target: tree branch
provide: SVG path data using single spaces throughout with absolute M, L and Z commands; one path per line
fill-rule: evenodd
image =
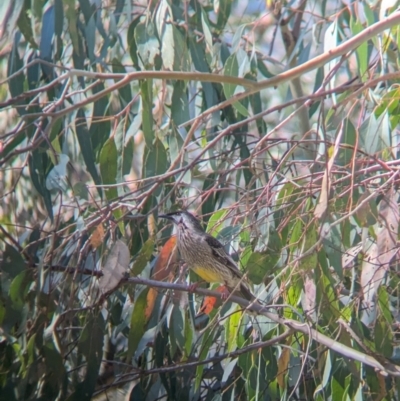
M 321 333 L 311 327 L 309 323 L 304 323 L 290 319 L 281 317 L 277 314 L 268 311 L 268 309 L 275 308 L 275 306 L 263 306 L 232 295 L 229 300 L 236 303 L 245 308 L 246 311 L 253 312 L 259 315 L 263 315 L 275 323 L 283 325 L 295 331 L 311 337 L 315 341 L 344 356 L 358 361 L 374 368 L 379 371 L 382 375 L 388 375 L 400 377 L 400 367 L 383 358 L 381 363 L 375 358 L 343 344 Z M 163 282 L 136 277 L 132 277 L 125 280 L 128 283 L 137 284 L 169 290 L 173 290 L 189 292 L 192 287 L 180 284 Z M 202 295 L 215 297 L 221 299 L 223 294 L 213 291 L 201 288 L 197 288 L 192 292 Z

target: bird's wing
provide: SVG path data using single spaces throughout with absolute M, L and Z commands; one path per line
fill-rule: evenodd
M 231 257 L 226 253 L 222 244 L 215 238 L 211 236 L 207 235 L 205 239 L 212 251 L 213 256 L 222 264 L 223 264 L 229 268 L 235 276 L 241 279 L 243 276 L 238 267 Z
M 205 239 L 212 251 L 213 256 L 222 264 L 228 267 L 231 272 L 240 280 L 240 288 L 239 290 L 244 297 L 250 301 L 253 301 L 255 298 L 250 289 L 247 282 L 243 280 L 243 275 L 233 260 L 226 252 L 222 244 L 218 240 L 211 236 L 207 235 Z

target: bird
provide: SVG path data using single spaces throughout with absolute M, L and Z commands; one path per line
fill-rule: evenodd
M 187 211 L 182 210 L 164 214 L 160 214 L 159 217 L 172 221 L 177 227 L 177 246 L 182 259 L 198 276 L 207 282 L 212 283 L 220 283 L 226 286 L 228 290 L 241 295 L 248 301 L 255 301 L 256 299 L 252 293 L 243 275 L 232 258 L 225 250 L 220 241 L 204 231 L 199 220 L 194 215 Z

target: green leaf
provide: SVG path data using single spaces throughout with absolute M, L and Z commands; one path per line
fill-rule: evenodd
M 160 46 L 159 41 L 155 34 L 155 28 L 153 22 L 139 22 L 134 30 L 134 37 L 136 42 L 137 48 L 137 53 L 138 57 L 141 61 L 145 69 L 149 69 L 155 65 L 156 56 L 160 54 Z
M 0 263 L 0 267 L 2 271 L 10 275 L 11 278 L 14 278 L 26 269 L 26 265 L 22 257 L 20 252 L 13 247 L 8 244 L 6 244 L 2 259 Z
M 83 57 L 82 51 L 83 49 L 79 39 L 79 35 L 77 29 L 77 14 L 75 8 L 75 0 L 64 0 L 65 11 L 65 15 L 67 19 L 68 23 L 68 27 L 67 29 L 70 36 L 73 47 L 74 53 L 78 56 Z
M 376 196 L 374 196 L 367 202 L 364 201 L 372 194 L 366 189 L 359 198 L 357 202 L 357 209 L 355 214 L 358 224 L 362 227 L 368 227 L 374 225 L 377 221 L 378 216 L 378 212 L 376 202 Z
M 340 279 L 343 279 L 343 274 L 342 261 L 343 253 L 342 248 L 343 250 L 342 239 L 340 229 L 338 226 L 330 227 L 329 233 L 326 236 L 323 241 L 324 249 L 329 260 L 329 265 L 334 268 L 336 273 Z
M 9 77 L 18 71 L 23 67 L 23 60 L 20 58 L 18 48 L 21 35 L 18 31 L 15 35 L 12 49 L 8 59 L 7 73 L 7 77 Z M 24 87 L 25 75 L 22 70 L 21 73 L 13 77 L 8 80 L 8 85 L 10 93 L 12 97 L 16 97 L 20 95 L 24 92 Z M 14 107 L 16 107 L 19 114 L 22 115 L 26 114 L 26 110 L 23 106 L 26 100 L 22 99 L 16 102 Z
M 354 126 L 349 119 L 345 119 L 343 126 L 343 135 L 342 135 L 340 148 L 338 154 L 336 158 L 336 162 L 341 165 L 346 166 L 352 161 L 355 156 L 356 148 L 355 150 L 358 135 L 356 131 Z
M 120 88 L 118 90 L 120 97 L 124 102 L 123 101 L 123 106 L 126 106 L 132 99 L 132 95 L 130 85 L 130 83 L 127 83 L 127 84 Z M 126 74 L 126 70 L 125 68 L 117 58 L 113 58 L 112 63 L 113 73 L 119 73 Z M 118 82 L 118 80 L 115 81 Z
M 216 27 L 220 33 L 223 31 L 231 13 L 231 10 L 232 0 L 220 0 L 212 2 L 214 3 L 214 10 L 217 15 L 217 20 Z
M 48 8 L 47 8 L 43 15 L 41 32 L 40 47 L 40 58 L 44 60 L 49 62 L 53 62 L 53 39 L 55 32 L 55 10 L 53 4 Z M 52 66 L 45 64 L 41 64 L 42 70 L 47 80 L 51 80 L 54 75 L 54 69 Z
M 46 383 L 46 387 L 51 387 L 52 392 L 57 396 L 60 392 L 61 388 L 65 394 L 67 385 L 66 376 L 67 373 L 65 368 L 63 359 L 59 352 L 54 348 L 52 344 L 47 344 L 42 347 L 42 351 L 47 371 L 52 373 L 47 379 Z
M 296 279 L 292 279 L 290 283 L 290 286 L 284 295 L 285 303 L 289 304 L 295 308 L 297 308 L 298 302 L 300 301 L 303 288 L 302 287 L 299 279 L 297 277 Z M 293 318 L 291 317 L 296 316 L 295 312 L 290 308 L 285 308 L 284 311 L 284 316 L 288 318 Z
M 269 256 L 260 252 L 253 252 L 250 256 L 245 267 L 246 267 L 247 276 L 249 280 L 253 283 L 257 285 L 262 283 L 265 276 L 270 268 L 267 261 Z
M 214 334 L 215 329 L 210 329 L 212 330 L 207 330 L 203 332 L 202 339 L 199 356 L 198 355 L 198 360 L 201 361 L 205 360 L 211 347 L 213 346 L 215 333 Z M 204 367 L 206 365 L 200 365 L 196 367 L 195 382 L 195 391 L 197 391 L 200 387 L 200 385 L 203 379 L 203 375 Z
M 91 138 L 94 132 L 89 133 L 86 123 L 86 117 L 84 111 L 79 108 L 75 121 L 76 134 L 83 158 L 86 166 L 96 185 L 100 185 L 101 183 L 100 177 L 99 177 L 95 163 L 95 156 L 94 151 L 92 145 Z M 98 191 L 101 197 L 101 188 L 98 188 Z
M 381 286 L 378 290 L 378 302 L 380 311 L 382 315 L 386 320 L 387 324 L 389 324 L 389 325 L 393 324 L 393 317 L 390 310 L 391 308 L 389 296 L 387 289 Z
M 185 356 L 187 357 L 191 354 L 193 345 L 193 341 L 195 337 L 195 330 L 192 319 L 190 318 L 189 313 L 185 313 L 185 321 L 184 334 L 185 342 L 184 346 Z
M 32 277 L 32 271 L 28 270 L 25 270 L 19 274 L 12 280 L 9 291 L 10 298 L 15 309 L 20 310 L 24 307 L 25 303 L 25 299 L 29 289 L 29 285 L 31 281 Z
M 146 178 L 151 178 L 156 177 L 165 173 L 169 167 L 168 163 L 167 154 L 164 145 L 159 139 L 155 139 L 154 146 L 150 149 L 146 149 L 144 153 L 144 165 L 143 176 Z M 155 191 L 154 190 L 154 195 L 157 196 L 161 193 L 162 189 L 161 183 Z
M 224 75 L 237 77 L 242 76 L 239 69 L 244 65 L 246 60 L 243 59 L 243 63 L 239 66 L 238 60 L 237 58 L 237 54 L 232 54 L 227 60 L 224 66 Z M 235 93 L 240 92 L 244 92 L 244 88 L 233 84 L 224 83 L 223 85 L 224 93 L 227 99 L 230 99 Z M 250 115 L 247 109 L 243 104 L 243 101 L 232 103 L 239 113 L 246 117 Z
M 145 80 L 140 83 L 141 94 L 142 108 L 142 128 L 144 135 L 144 137 L 147 148 L 151 149 L 153 146 L 154 135 L 153 126 L 153 110 L 152 112 L 153 103 L 152 80 Z
M 104 145 L 101 151 L 100 156 L 100 169 L 102 180 L 104 185 L 111 185 L 116 184 L 118 159 L 118 154 L 114 139 L 113 137 L 110 137 Z M 105 191 L 107 199 L 111 201 L 116 199 L 118 195 L 117 187 L 111 186 L 110 188 L 106 188 Z
M 188 48 L 187 47 L 186 41 L 180 30 L 175 26 L 173 24 L 172 29 L 173 27 L 174 51 L 174 63 L 173 65 L 174 71 L 190 71 L 191 67 Z
M 211 195 L 209 190 L 214 187 L 217 178 L 217 174 L 212 173 L 205 177 L 203 184 L 202 193 L 210 194 L 206 198 L 202 203 L 202 213 L 204 217 L 205 223 L 209 219 L 208 215 L 214 212 L 216 204 L 219 198 L 219 191 L 211 191 Z
M 78 346 L 79 351 L 86 357 L 86 373 L 83 381 L 75 384 L 74 392 L 68 397 L 67 401 L 91 401 L 98 377 L 98 371 L 102 360 L 105 324 L 102 314 L 97 312 L 97 315 L 90 316 L 79 339 Z
M 211 55 L 212 55 L 213 43 L 213 41 L 209 20 L 203 8 L 201 11 L 201 19 L 203 32 L 206 45 L 207 52 Z
M 187 90 L 187 84 L 183 81 L 175 81 L 172 97 L 171 110 L 171 115 L 174 125 L 178 126 L 184 123 L 190 119 L 188 99 Z
M 268 69 L 262 60 L 258 59 L 257 60 L 257 66 L 259 71 L 264 77 L 268 79 L 274 77 L 274 76 Z
M 372 113 L 369 117 L 365 119 L 360 128 L 360 141 L 363 148 L 367 153 L 371 155 L 382 150 L 385 145 L 381 139 L 385 138 L 391 131 L 388 126 L 387 111 L 377 118 Z
M 132 401 L 145 401 L 146 399 L 146 393 L 144 388 L 143 387 L 143 383 L 140 381 L 138 381 L 134 386 L 130 394 L 129 400 Z
M 145 288 L 144 290 L 140 292 L 139 296 L 135 299 L 133 311 L 131 317 L 129 334 L 128 339 L 128 347 L 126 360 L 130 363 L 131 360 L 138 346 L 140 341 L 146 330 L 146 323 L 145 312 L 147 304 L 147 295 L 149 288 Z
M 140 70 L 137 45 L 135 37 L 135 30 L 137 26 L 140 22 L 140 17 L 136 17 L 130 24 L 128 29 L 127 38 L 128 45 L 129 49 L 129 53 L 134 67 L 138 70 Z
M 170 316 L 169 325 L 169 332 L 171 347 L 171 354 L 173 355 L 177 352 L 177 346 L 179 350 L 183 351 L 185 346 L 184 327 L 184 314 L 182 309 L 178 305 L 174 305 Z
M 143 270 L 146 266 L 152 256 L 152 255 L 154 248 L 154 240 L 150 237 L 143 245 L 139 253 L 133 263 L 131 270 L 131 276 L 137 277 Z
M 364 41 L 356 48 L 356 52 L 358 64 L 358 69 L 360 78 L 364 82 L 368 80 L 369 76 L 367 75 L 369 58 L 368 55 L 368 42 Z M 351 22 L 350 26 L 353 36 L 354 36 L 363 31 L 365 28 L 361 22 L 358 18 L 351 18 Z
M 393 337 L 391 328 L 392 326 L 386 320 L 381 317 L 379 317 L 375 323 L 374 328 L 374 335 L 376 351 L 381 355 L 382 355 L 386 358 L 391 358 L 393 355 Z
M 33 49 L 38 49 L 38 46 L 35 40 L 31 23 L 30 12 L 31 14 L 31 2 L 28 0 L 23 1 L 23 7 L 19 16 L 17 23 L 19 29 L 23 35 L 26 41 L 28 41 L 30 45 Z M 21 3 L 21 1 L 18 2 Z
M 252 110 L 253 110 L 253 114 L 258 114 L 262 112 L 264 108 L 261 98 L 261 96 L 260 92 L 257 92 L 257 93 L 253 95 L 249 98 Z M 266 134 L 267 130 L 267 126 L 263 118 L 258 118 L 256 121 L 257 128 L 259 133 L 260 137 L 262 137 Z M 241 150 L 242 152 L 242 147 Z
M 239 68 L 237 59 L 235 54 L 232 54 L 227 60 L 224 66 L 224 75 L 232 76 L 237 77 L 238 75 Z M 224 83 L 223 86 L 225 96 L 228 100 L 230 98 L 234 95 L 237 85 L 235 84 Z
M 318 230 L 315 222 L 311 222 L 308 226 L 304 227 L 307 231 L 302 233 L 303 238 L 300 249 L 302 254 L 308 251 L 311 247 L 315 245 L 317 241 L 317 234 Z M 317 267 L 317 262 L 318 256 L 316 251 L 312 251 L 311 254 L 302 258 L 299 263 L 299 269 L 302 271 L 310 271 Z
M 95 154 L 95 160 L 98 160 L 100 153 L 103 146 L 110 134 L 110 123 L 108 119 L 103 117 L 107 117 L 107 112 L 108 100 L 107 96 L 104 96 L 94 102 L 89 132 L 89 136 L 91 141 L 91 146 Z M 104 84 L 101 82 L 96 85 L 92 88 L 93 95 L 97 94 L 105 89 Z
M 28 160 L 30 174 L 32 182 L 39 193 L 42 197 L 44 201 L 47 211 L 51 220 L 53 221 L 53 206 L 50 193 L 45 184 L 47 171 L 51 168 L 51 164 L 47 155 L 42 148 L 34 150 L 31 154 Z
M 117 163 L 116 184 L 125 183 L 125 175 L 129 174 L 131 170 L 134 150 L 134 140 L 132 136 L 126 143 L 127 136 L 125 130 L 125 120 L 121 120 L 115 132 L 114 137 L 115 144 L 118 157 L 117 158 Z M 124 190 L 122 186 L 118 186 L 117 191 L 120 196 L 124 195 Z
M 225 209 L 220 209 L 212 214 L 212 216 L 210 217 L 208 222 L 206 231 L 216 237 L 223 226 L 224 219 L 227 214 L 228 214 L 229 210 Z
M 239 331 L 241 330 L 242 314 L 239 307 L 237 307 L 237 311 L 231 314 L 228 318 L 225 324 L 225 340 L 227 344 L 227 352 L 235 351 L 238 347 L 237 340 Z
M 189 37 L 189 44 L 190 54 L 194 65 L 196 70 L 200 72 L 209 73 L 210 69 L 206 61 L 205 43 L 197 43 L 194 37 Z M 202 82 L 203 95 L 205 100 L 205 107 L 209 108 L 213 106 L 219 102 L 218 96 L 215 88 L 212 83 L 206 82 Z

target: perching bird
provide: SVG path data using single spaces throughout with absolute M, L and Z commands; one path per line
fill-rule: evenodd
M 177 226 L 177 243 L 178 249 L 182 258 L 195 273 L 208 283 L 220 283 L 226 286 L 230 291 L 234 291 L 238 293 L 248 300 L 252 302 L 255 298 L 250 289 L 248 284 L 233 259 L 226 252 L 222 244 L 215 238 L 204 231 L 199 221 L 190 213 L 186 211 L 178 211 L 166 214 L 158 216 L 170 220 Z

